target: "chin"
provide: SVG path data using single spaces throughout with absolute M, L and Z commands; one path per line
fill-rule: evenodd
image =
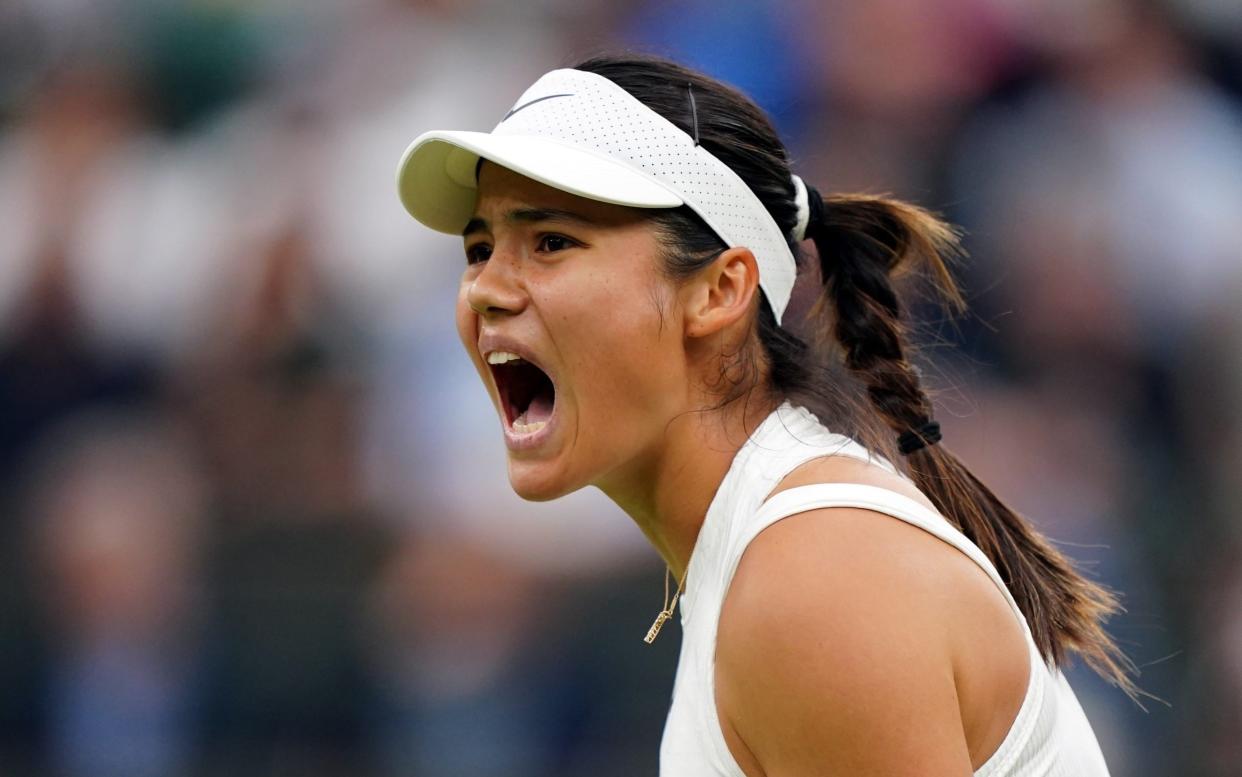
M 553 472 L 542 472 L 537 464 L 521 462 L 510 460 L 508 469 L 510 485 L 515 493 L 524 500 L 535 502 L 545 502 L 565 496 L 581 488 L 584 484 L 571 483 L 559 477 Z

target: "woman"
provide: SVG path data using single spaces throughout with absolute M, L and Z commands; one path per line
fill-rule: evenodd
M 492 133 L 430 132 L 413 141 L 398 170 L 399 193 L 411 215 L 433 229 L 463 235 L 466 263 L 457 308 L 458 331 L 499 412 L 513 488 L 524 498 L 543 501 L 595 484 L 630 515 L 663 557 L 678 586 L 647 638 L 653 640 L 681 594 L 682 650 L 660 756 L 664 777 L 859 775 L 1107 775 L 1096 739 L 1059 667 L 1072 651 L 1132 695 L 1127 661 L 1100 626 L 1118 604 L 998 499 L 944 448 L 917 370 L 911 365 L 893 275 L 921 266 L 950 301 L 960 302 L 944 263 L 957 246 L 951 229 L 916 207 L 876 197 L 822 196 L 791 173 L 787 152 L 764 114 L 742 94 L 677 64 L 645 58 L 602 58 L 546 74 L 521 96 Z M 804 324 L 786 314 L 799 261 L 822 277 L 822 300 Z

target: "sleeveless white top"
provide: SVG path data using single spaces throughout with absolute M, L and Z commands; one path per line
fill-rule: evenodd
M 912 499 L 890 490 L 861 484 L 829 483 L 790 488 L 765 501 L 767 496 L 789 472 L 806 461 L 834 454 L 862 459 L 896 473 L 892 464 L 849 438 L 829 431 L 807 409 L 785 403 L 765 419 L 736 455 L 709 508 L 692 553 L 680 606 L 683 640 L 670 708 L 660 751 L 660 777 L 745 777 L 728 748 L 717 717 L 714 690 L 714 665 L 717 624 L 726 593 L 745 547 L 766 527 L 787 516 L 814 509 L 839 506 L 862 508 L 894 517 L 924 529 L 965 553 L 989 575 L 1010 605 L 1026 633 L 1031 665 L 1030 679 L 1023 703 L 999 749 L 974 773 L 978 777 L 1108 777 L 1108 771 L 1092 729 L 1064 675 L 1043 661 L 1023 615 L 988 557 L 944 517 Z

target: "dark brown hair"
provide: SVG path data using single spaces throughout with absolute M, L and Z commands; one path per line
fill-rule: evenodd
M 932 403 L 913 364 L 905 316 L 893 279 L 908 270 L 924 276 L 943 300 L 959 310 L 964 304 L 947 265 L 959 252 L 958 236 L 951 227 L 918 206 L 878 196 L 825 195 L 808 230 L 818 260 L 801 251 L 793 237 L 797 212 L 788 154 L 765 113 L 742 93 L 693 70 L 662 59 L 629 55 L 592 58 L 574 67 L 606 77 L 683 130 L 745 180 L 786 235 L 803 272 L 819 272 L 824 288 L 800 337 L 794 322 L 778 325 L 762 292 L 756 329 L 773 392 L 813 411 L 826 425 L 897 461 L 895 441 L 901 434 L 916 434 L 932 417 Z M 906 469 L 920 490 L 992 561 L 1027 620 L 1044 659 L 1063 667 L 1070 652 L 1080 655 L 1096 672 L 1136 700 L 1140 691 L 1128 675 L 1138 670 L 1105 632 L 1102 622 L 1121 609 L 1115 593 L 1079 573 L 1070 560 L 983 484 L 950 452 L 939 444 L 925 446 L 904 457 Z M 665 273 L 674 280 L 687 279 L 712 262 L 726 246 L 696 213 L 684 207 L 652 212 L 665 247 Z M 754 381 L 735 380 L 733 400 L 752 387 Z M 758 368 L 741 373 L 758 378 Z

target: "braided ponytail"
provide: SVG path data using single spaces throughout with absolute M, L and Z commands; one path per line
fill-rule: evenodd
M 949 226 L 921 208 L 897 201 L 873 196 L 831 196 L 825 200 L 813 189 L 808 190 L 810 216 L 805 236 L 816 246 L 824 287 L 817 312 L 830 307 L 831 332 L 843 350 L 845 365 L 865 387 L 873 408 L 899 439 L 909 473 L 920 490 L 992 561 L 1031 626 L 1033 635 L 1044 659 L 1063 666 L 1068 650 L 1078 653 L 1098 673 L 1121 688 L 1134 700 L 1139 692 L 1127 673 L 1137 670 L 1106 633 L 1101 622 L 1121 609 L 1114 592 L 1084 578 L 1066 557 L 982 483 L 951 453 L 938 444 L 940 430 L 932 419 L 932 403 L 921 384 L 920 372 L 911 364 L 905 321 L 892 278 L 905 272 L 922 271 L 953 308 L 965 307 L 948 268 L 948 261 L 960 253 L 957 236 Z

